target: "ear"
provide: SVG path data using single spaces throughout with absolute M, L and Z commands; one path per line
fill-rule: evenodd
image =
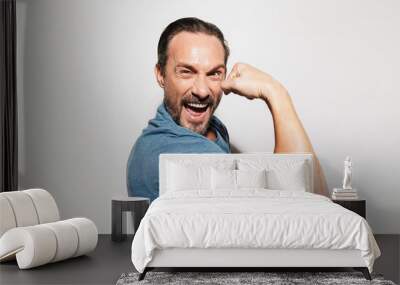
M 160 66 L 157 64 L 156 63 L 154 70 L 154 74 L 155 72 L 156 79 L 158 83 L 161 88 L 164 88 L 164 76 L 162 74 Z

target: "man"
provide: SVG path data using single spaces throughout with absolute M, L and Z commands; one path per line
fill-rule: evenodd
M 168 25 L 161 35 L 158 45 L 158 61 L 155 67 L 155 73 L 158 84 L 164 91 L 164 101 L 158 108 L 156 117 L 150 121 L 136 142 L 129 156 L 127 171 L 128 196 L 139 196 L 148 197 L 152 201 L 158 197 L 158 162 L 160 153 L 227 153 L 231 152 L 228 132 L 223 123 L 213 114 L 217 107 L 223 94 L 233 93 L 251 99 L 257 99 L 265 101 L 268 110 L 272 113 L 275 136 L 275 153 L 288 153 L 303 152 L 314 153 L 311 143 L 297 115 L 287 90 L 276 80 L 269 75 L 247 64 L 239 63 L 234 65 L 228 76 L 226 66 L 229 53 L 229 49 L 222 33 L 216 26 L 196 18 L 182 18 Z M 316 158 L 315 193 L 327 195 L 325 180 Z

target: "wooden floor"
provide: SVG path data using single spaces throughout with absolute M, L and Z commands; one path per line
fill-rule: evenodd
M 96 250 L 86 256 L 83 256 L 26 270 L 19 270 L 15 261 L 0 264 L 0 285 L 13 284 L 115 284 L 121 274 L 125 272 L 135 271 L 130 258 L 132 235 L 126 241 L 119 243 L 112 242 L 110 235 L 99 235 L 99 241 Z M 400 265 L 399 261 L 400 257 L 400 235 L 377 235 L 375 236 L 383 255 L 375 262 L 374 272 L 380 273 L 384 274 L 385 278 L 393 281 L 399 284 Z

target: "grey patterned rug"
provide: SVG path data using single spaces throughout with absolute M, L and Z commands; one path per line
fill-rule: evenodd
M 139 273 L 123 273 L 115 285 L 117 285 L 152 284 L 162 285 L 165 284 L 179 285 L 190 284 L 211 284 L 215 285 L 220 284 L 226 285 L 241 284 L 266 284 L 270 285 L 315 284 L 343 285 L 348 284 L 364 284 L 395 285 L 393 281 L 385 280 L 381 274 L 371 274 L 372 281 L 366 280 L 361 272 L 163 272 L 151 271 L 146 274 L 145 279 L 138 281 Z

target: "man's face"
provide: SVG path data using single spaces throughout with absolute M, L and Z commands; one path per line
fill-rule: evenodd
M 221 100 L 222 92 L 220 85 L 226 74 L 226 67 L 224 63 L 224 50 L 222 45 L 216 37 L 200 33 L 181 32 L 174 36 L 169 44 L 168 51 L 168 57 L 165 69 L 165 73 L 163 76 L 157 65 L 156 70 L 157 81 L 164 90 L 164 100 L 169 111 L 174 120 L 182 126 L 200 134 L 205 134 L 207 130 L 211 117 Z

